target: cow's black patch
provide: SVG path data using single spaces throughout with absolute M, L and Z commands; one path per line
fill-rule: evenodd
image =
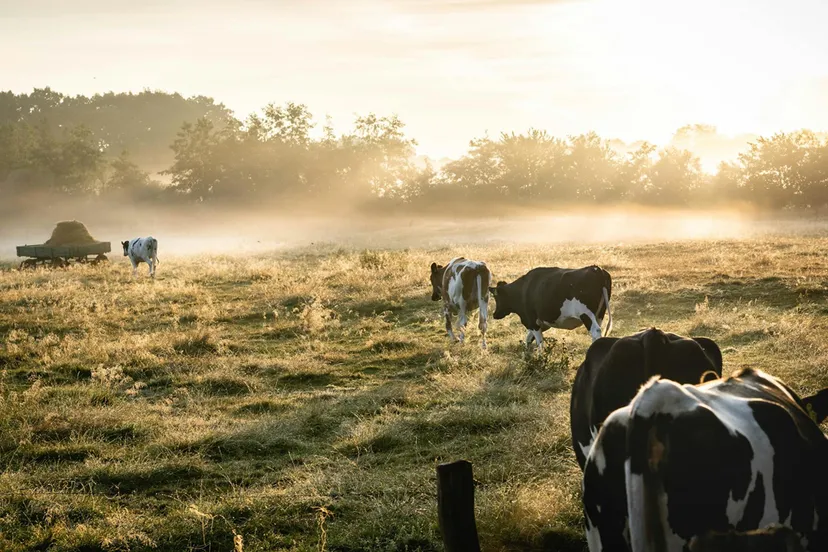
M 758 473 L 756 477 L 756 482 L 753 490 L 750 494 L 742 519 L 736 525 L 736 530 L 743 531 L 758 527 L 763 516 L 766 497 L 766 492 L 762 473 Z
M 814 495 L 811 491 L 813 485 L 819 482 L 811 479 L 813 475 L 825 470 L 825 466 L 814 463 L 819 457 L 810 439 L 802 439 L 802 432 L 808 432 L 808 426 L 813 424 L 804 414 L 791 408 L 787 409 L 773 402 L 753 401 L 751 407 L 754 417 L 769 439 L 774 450 L 772 487 L 776 506 L 780 520 L 786 520 L 790 515 L 790 524 L 793 529 L 800 532 L 808 532 L 812 530 L 814 518 Z M 795 418 L 800 418 L 800 424 L 795 423 Z
M 660 414 L 647 419 L 636 417 L 632 419 L 628 438 L 631 472 L 642 475 L 650 470 L 651 461 L 648 444 L 652 429 L 665 447 L 657 464 L 655 477 L 660 484 L 669 504 L 668 522 L 671 531 L 686 540 L 706 530 L 726 530 L 730 528 L 727 513 L 729 499 L 742 500 L 746 497 L 751 479 L 751 463 L 753 452 L 748 439 L 741 435 L 733 435 L 710 409 L 698 408 L 675 416 Z

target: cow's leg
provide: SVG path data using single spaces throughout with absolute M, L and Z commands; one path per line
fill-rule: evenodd
M 452 319 L 450 306 L 448 304 L 444 304 L 444 309 L 445 325 L 447 333 L 451 341 L 454 342 L 456 339 L 452 327 Z
M 534 332 L 534 331 L 528 328 L 527 333 L 525 340 L 525 346 L 528 351 L 529 348 L 535 339 Z
M 542 353 L 543 349 L 543 336 L 542 332 L 539 328 L 538 330 L 534 330 L 534 337 L 537 344 L 539 354 Z
M 467 323 L 467 315 L 466 302 L 461 299 L 459 306 L 458 322 L 459 338 L 460 344 L 464 343 L 465 334 L 465 330 Z
M 593 342 L 602 336 L 602 332 L 600 324 L 595 317 L 591 312 L 588 311 L 579 317 L 582 322 L 590 334 L 592 338 Z
M 149 270 L 149 274 L 151 278 L 154 278 L 155 274 L 154 265 L 153 259 L 151 257 L 147 262 Z
M 481 305 L 478 316 L 479 321 L 478 326 L 481 333 L 482 339 L 482 343 L 481 345 L 483 349 L 487 348 L 486 336 L 487 328 L 487 319 L 488 315 L 487 310 L 487 305 L 485 303 Z
M 131 264 L 132 264 L 133 270 L 132 274 L 133 278 L 137 277 L 137 268 L 138 264 L 134 259 L 130 258 Z

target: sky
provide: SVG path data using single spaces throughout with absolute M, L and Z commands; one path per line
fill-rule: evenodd
M 398 114 L 419 144 L 418 152 L 436 158 L 461 155 L 471 138 L 539 127 L 559 136 L 594 130 L 604 137 L 632 141 L 642 139 L 665 145 L 678 127 L 694 123 L 712 124 L 725 134 L 766 134 L 803 128 L 828 131 L 828 34 L 822 29 L 828 17 L 828 3 L 823 0 L 698 0 L 694 2 L 665 0 L 245 0 L 222 2 L 216 0 L 0 0 L 0 89 L 21 93 L 46 86 L 69 95 L 154 89 L 215 97 L 242 118 L 271 102 L 293 101 L 307 104 L 321 122 L 331 114 L 338 129 L 348 128 L 356 113 Z

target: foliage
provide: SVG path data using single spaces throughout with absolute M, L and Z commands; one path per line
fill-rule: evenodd
M 721 164 L 715 174 L 706 174 L 693 151 L 717 135 L 714 127 L 692 124 L 678 129 L 669 147 L 661 149 L 647 142 L 637 143 L 637 149 L 621 154 L 595 132 L 558 139 L 539 129 L 472 138 L 466 154 L 439 167 L 415 161 L 416 141 L 405 134 L 405 124 L 396 116 L 358 115 L 350 129 L 337 135 L 329 118 L 319 131 L 308 106 L 299 103 L 269 104 L 242 122 L 212 99 L 151 92 L 70 97 L 45 88 L 25 94 L 0 93 L 0 186 L 67 194 L 121 193 L 152 200 L 176 198 L 186 202 L 252 203 L 304 201 L 338 207 L 344 204 L 402 208 L 430 208 L 435 205 L 574 204 L 587 205 L 629 203 L 656 206 L 705 206 L 737 202 L 768 208 L 816 208 L 828 204 L 828 139 L 806 130 L 757 138 L 735 160 Z M 170 186 L 163 191 L 146 171 L 154 166 L 151 159 L 170 159 L 162 174 L 168 177 Z M 127 149 L 131 156 L 110 157 Z M 157 153 L 161 146 L 170 153 Z

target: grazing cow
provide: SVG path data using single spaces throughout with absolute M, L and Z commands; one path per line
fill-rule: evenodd
M 158 264 L 157 251 L 157 240 L 150 236 L 143 238 L 135 238 L 131 240 L 121 242 L 124 250 L 124 256 L 128 256 L 133 268 L 133 277 L 137 276 L 137 267 L 140 262 L 145 262 L 148 264 L 150 277 L 154 278 L 156 265 Z
M 550 328 L 575 329 L 584 324 L 594 341 L 602 336 L 601 325 L 605 312 L 610 315 L 605 336 L 610 334 L 612 326 L 612 316 L 610 307 L 611 289 L 611 275 L 596 265 L 578 269 L 568 269 L 553 267 L 543 267 L 535 268 L 511 283 L 501 282 L 489 290 L 496 301 L 494 319 L 501 319 L 512 313 L 517 314 L 528 331 L 526 338 L 527 348 L 534 340 L 542 350 L 542 332 Z
M 627 550 L 634 552 L 686 552 L 693 537 L 705 538 L 712 532 L 746 532 L 776 524 L 787 526 L 796 532 L 806 552 L 828 551 L 828 439 L 818 426 L 826 415 L 820 395 L 801 399 L 780 380 L 757 370 L 745 369 L 728 378 L 693 386 L 655 377 L 643 387 L 628 406 L 615 411 L 606 419 L 586 460 L 582 491 L 587 538 L 590 551 Z
M 458 310 L 458 319 L 459 341 L 464 342 L 467 313 L 479 308 L 479 327 L 482 337 L 482 349 L 486 348 L 486 338 L 488 311 L 488 287 L 491 280 L 491 273 L 484 262 L 468 260 L 462 257 L 458 257 L 451 260 L 445 267 L 432 262 L 431 269 L 432 301 L 439 301 L 442 297 L 446 328 L 449 338 L 453 341 L 458 339 L 455 335 L 452 328 L 452 310 Z
M 706 376 L 722 377 L 722 353 L 714 341 L 703 337 L 687 338 L 652 328 L 642 332 L 621 338 L 602 338 L 592 343 L 586 353 L 585 359 L 577 371 L 572 390 L 570 408 L 570 421 L 573 447 L 579 465 L 582 470 L 591 445 L 604 420 L 615 410 L 628 405 L 640 388 L 653 376 L 657 375 L 681 383 L 701 383 Z
M 710 532 L 704 535 L 693 537 L 689 543 L 689 552 L 805 552 L 798 535 L 788 527 L 773 524 L 767 528 L 743 532 L 732 530 L 725 532 Z

